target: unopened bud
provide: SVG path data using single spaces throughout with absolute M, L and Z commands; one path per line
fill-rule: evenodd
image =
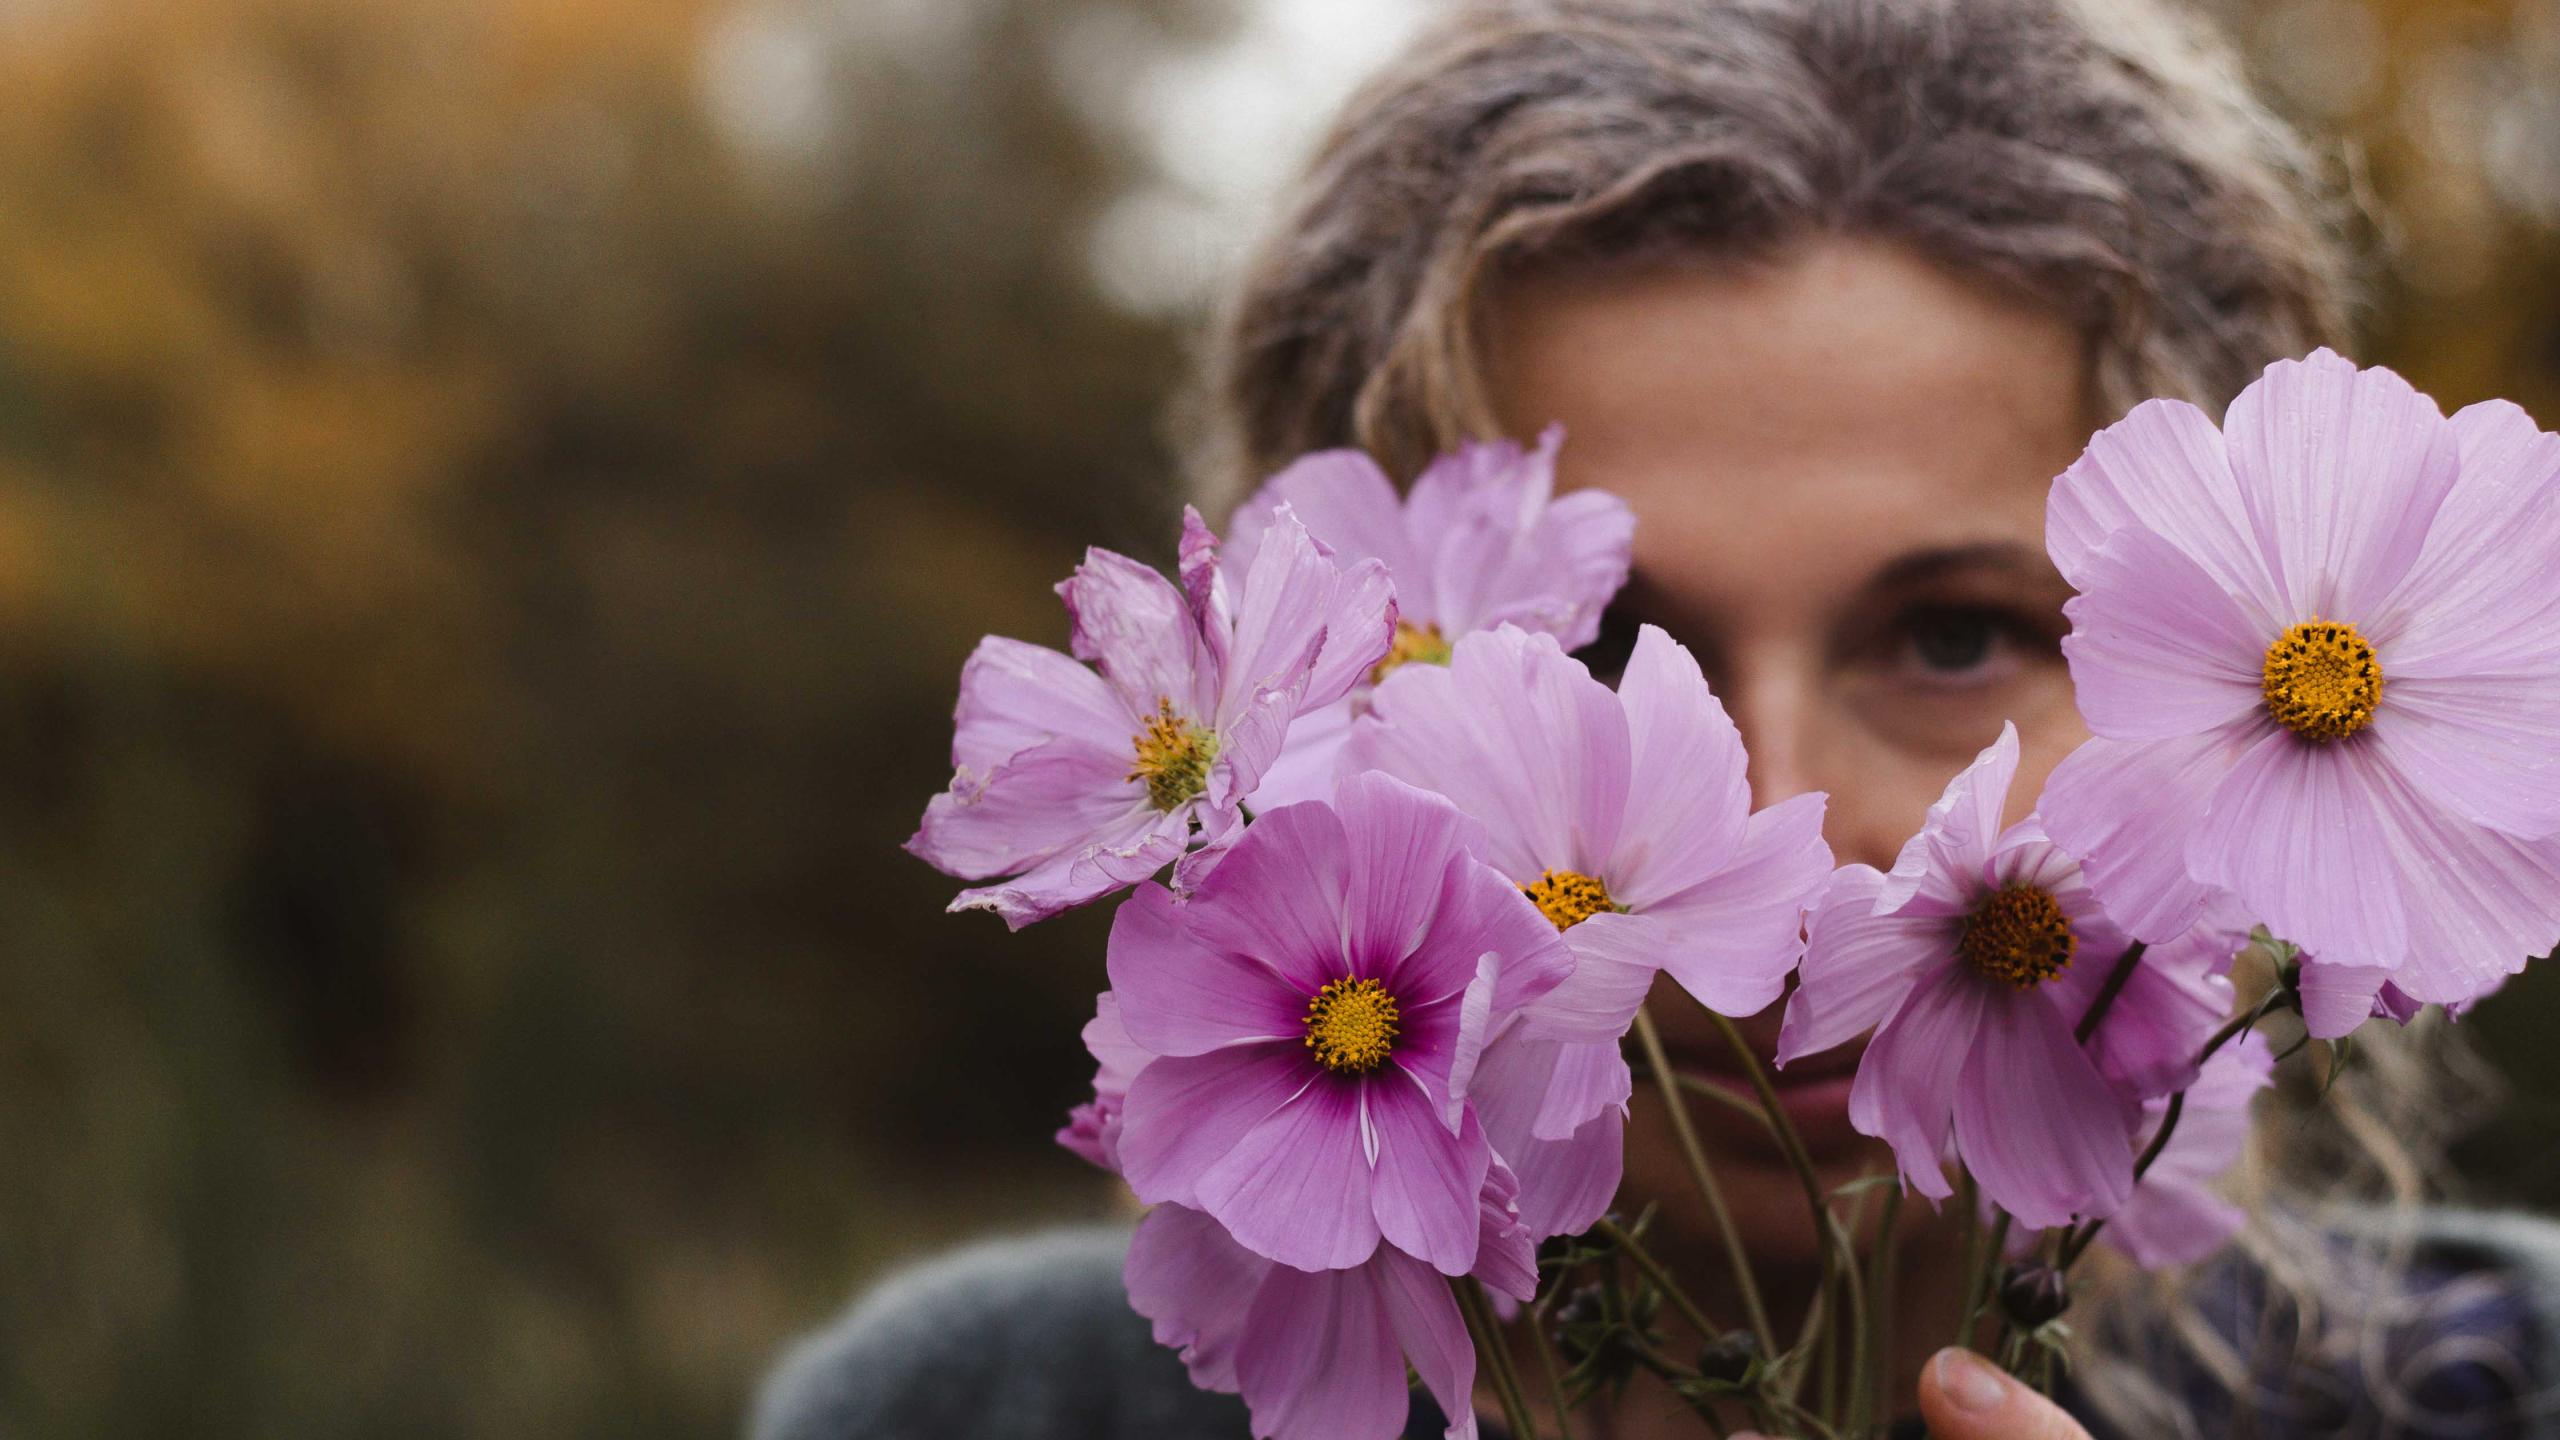
M 1747 1331 L 1732 1330 L 1705 1344 L 1700 1353 L 1696 1367 L 1703 1379 L 1739 1386 L 1747 1381 L 1760 1354 L 1753 1336 Z
M 2004 1312 L 2015 1327 L 2022 1331 L 2033 1331 L 2058 1318 L 2068 1309 L 2070 1298 L 2066 1279 L 2060 1271 L 2043 1264 L 2010 1265 L 2001 1282 L 1999 1296 Z

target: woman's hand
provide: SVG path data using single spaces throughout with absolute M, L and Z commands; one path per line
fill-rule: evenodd
M 1971 1352 L 1952 1348 L 1940 1351 L 1924 1369 L 1919 1389 L 1919 1405 L 1931 1440 L 2091 1440 L 2087 1432 L 2056 1405 Z M 1765 1440 L 1754 1435 L 1738 1434 L 1732 1440 Z

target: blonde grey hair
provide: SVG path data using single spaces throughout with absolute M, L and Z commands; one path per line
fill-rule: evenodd
M 1889 238 L 2062 310 L 2088 334 L 2100 419 L 2156 394 L 2218 407 L 2270 360 L 2340 338 L 2345 268 L 2305 149 L 2251 99 L 2228 54 L 2199 25 L 2137 0 L 1477 0 L 1453 7 L 1356 95 L 1329 133 L 1223 315 L 1211 351 L 1207 483 L 1232 491 L 1308 450 L 1353 443 L 1400 472 L 1493 425 L 1477 351 L 1483 311 L 1507 271 L 1668 250 L 1749 258 L 1821 231 Z
M 1478 340 L 1509 273 L 1679 255 L 1750 261 L 1822 233 L 1888 239 L 2067 315 L 2087 337 L 2092 429 L 2153 395 L 2182 397 L 2217 412 L 2270 361 L 2343 340 L 2351 304 L 2347 222 L 2310 151 L 2251 97 L 2233 56 L 2199 20 L 2156 0 L 1461 0 L 1355 95 L 1331 129 L 1223 311 L 1209 344 L 1198 489 L 1214 504 L 1312 449 L 1358 445 L 1403 475 L 1458 441 L 1496 432 Z M 2372 1347 L 2395 1309 L 2370 1289 L 2344 1294 L 2326 1230 L 2342 1197 L 2406 1217 L 2440 1166 L 2406 1139 L 2447 1133 L 2445 1097 L 2479 1078 L 2435 1022 L 2373 1039 L 2309 1123 L 2267 1124 L 2239 1180 L 2254 1216 L 2242 1243 L 2293 1317 L 2288 1355 L 2303 1366 L 2329 1365 Z M 2130 1434 L 2192 1434 L 2195 1422 L 2142 1360 L 2167 1336 L 2249 1402 L 2266 1357 L 2245 1358 L 2179 1301 L 2179 1280 L 2113 1268 L 2076 1318 L 2083 1389 Z M 2387 1263 L 2394 1227 L 2364 1225 Z

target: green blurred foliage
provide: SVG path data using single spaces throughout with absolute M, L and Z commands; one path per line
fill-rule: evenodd
M 1088 540 L 1162 559 L 1175 497 L 1161 408 L 1185 367 L 1186 319 L 1115 310 L 1089 273 L 1089 227 L 1150 165 L 1073 97 L 1100 34 L 1206 45 L 1232 20 L 1226 0 L 81 0 L 0 14 L 0 523 L 0 1435 L 685 1435 L 731 1431 L 760 1366 L 880 1262 L 976 1229 L 1112 1203 L 1046 1136 L 1088 1073 L 1074 1031 L 1100 981 L 1100 917 L 1069 917 L 1018 936 L 939 912 L 951 886 L 895 848 L 942 777 L 953 677 L 978 633 L 1064 638 L 1050 586 Z M 2560 9 L 2321 0 L 2238 14 L 2287 101 L 2324 132 L 2353 136 L 2398 224 L 2372 350 L 2451 401 L 2510 394 L 2560 421 L 2560 175 L 2518 183 L 2502 156 L 2560 153 Z M 2546 985 L 2526 985 L 2479 1022 L 2526 1071 L 2508 1140 L 2552 1133 Z M 2347 6 L 2379 28 L 2369 84 L 2321 91 L 2289 48 L 2319 5 Z M 2548 1201 L 2560 1182 L 2499 1143 L 2481 1164 Z

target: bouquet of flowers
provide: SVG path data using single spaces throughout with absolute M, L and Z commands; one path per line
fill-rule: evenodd
M 2243 1219 L 2211 1186 L 2239 1153 L 2250 1101 L 2290 1053 L 2426 1006 L 2467 1007 L 2560 937 L 2560 440 L 2500 402 L 2445 416 L 2396 375 L 2323 353 L 2270 366 L 2217 424 L 2190 404 L 2154 400 L 2100 433 L 2050 491 L 2047 547 L 2075 595 L 2063 648 L 2091 739 L 2055 769 L 2029 818 L 2003 826 L 2019 752 L 2010 727 L 1953 779 L 1889 871 L 1832 863 L 1818 794 L 1753 809 L 1742 739 L 1687 649 L 1646 626 L 1613 685 L 1576 658 L 1627 575 L 1633 516 L 1602 492 L 1553 493 L 1559 435 L 1460 449 L 1399 490 L 1361 453 L 1317 453 L 1272 478 L 1220 538 L 1187 513 L 1175 580 L 1098 549 L 1058 588 L 1073 620 L 1071 656 L 990 636 L 963 671 L 949 791 L 934 798 L 910 847 L 1015 928 L 1120 893 L 1089 1045 L 1096 1086 L 1059 1137 L 1147 1204 L 1126 1264 L 1129 1298 L 1202 1387 L 1241 1393 L 1258 1436 L 1372 1440 L 1403 1429 L 1410 1374 L 1468 1436 L 1479 1365 L 1522 1440 L 1590 1394 L 1641 1367 L 1662 1377 L 1710 1424 L 1825 1437 L 1881 1433 L 1881 1302 L 1898 1204 L 1954 1202 L 1968 1231 L 1962 1339 L 2049 1386 L 2070 1270 L 2098 1242 L 2150 1267 L 2202 1259 Z M 1651 1016 L 1658 973 L 1711 1017 L 1801 1185 L 1824 1283 L 1794 1334 L 1774 1330 Z M 1651 1217 L 1617 1212 L 1632 1056 L 1661 1090 L 1741 1314 L 1712 1318 L 1646 1243 Z M 1777 1066 L 1859 1041 L 1849 1118 L 1890 1147 L 1898 1175 L 1825 1190 L 1761 1061 L 1732 1022 L 1785 1000 Z M 2297 1011 L 2304 1039 L 2279 1056 L 2256 1030 L 2276 1010 Z M 2251 950 L 2276 979 L 2242 1007 L 2230 971 Z

